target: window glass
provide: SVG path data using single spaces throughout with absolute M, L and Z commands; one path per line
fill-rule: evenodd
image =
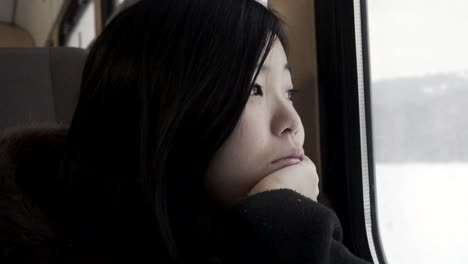
M 468 256 L 468 169 L 468 9 L 468 0 L 368 0 L 368 18 L 371 85 L 371 101 L 377 211 L 383 248 L 389 264 L 438 263 L 460 264 L 467 262 Z

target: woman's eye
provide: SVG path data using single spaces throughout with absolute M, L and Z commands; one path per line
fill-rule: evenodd
M 288 99 L 292 101 L 294 101 L 296 96 L 299 91 L 299 90 L 293 88 L 291 89 L 290 89 L 286 92 L 288 92 Z
M 253 87 L 252 87 L 250 95 L 252 96 L 263 95 L 262 88 L 260 85 L 256 84 L 255 83 Z

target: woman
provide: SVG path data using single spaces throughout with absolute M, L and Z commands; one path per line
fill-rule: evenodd
M 280 21 L 270 10 L 253 0 L 148 0 L 138 2 L 115 17 L 93 44 L 84 69 L 81 94 L 67 137 L 66 153 L 61 172 L 67 188 L 67 209 L 64 232 L 70 244 L 69 255 L 87 262 L 186 263 L 364 263 L 347 251 L 339 241 L 341 234 L 337 218 L 331 211 L 315 202 L 318 192 L 318 179 L 314 164 L 303 152 L 304 129 L 293 104 L 295 94 L 285 52 L 287 46 Z

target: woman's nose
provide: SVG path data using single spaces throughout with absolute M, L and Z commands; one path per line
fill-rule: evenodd
M 272 119 L 271 126 L 272 124 L 272 130 L 273 134 L 280 137 L 287 136 L 297 136 L 302 128 L 301 120 L 297 112 L 290 101 L 286 102 L 280 102 L 275 109 Z

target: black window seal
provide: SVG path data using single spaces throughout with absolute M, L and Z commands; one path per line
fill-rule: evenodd
M 359 97 L 354 4 L 354 0 L 328 0 L 324 1 L 315 1 L 315 10 L 319 95 L 322 174 L 322 191 L 326 194 L 331 205 L 336 212 L 342 223 L 344 238 L 343 243 L 356 255 L 369 261 L 373 261 L 366 228 L 363 195 L 363 176 L 362 171 Z M 378 228 L 375 194 L 374 165 L 372 149 L 372 129 L 370 105 L 370 78 L 367 34 L 367 21 L 366 0 L 360 1 L 364 88 L 367 149 L 367 153 L 372 230 L 372 237 L 378 262 L 382 264 L 386 263 Z

